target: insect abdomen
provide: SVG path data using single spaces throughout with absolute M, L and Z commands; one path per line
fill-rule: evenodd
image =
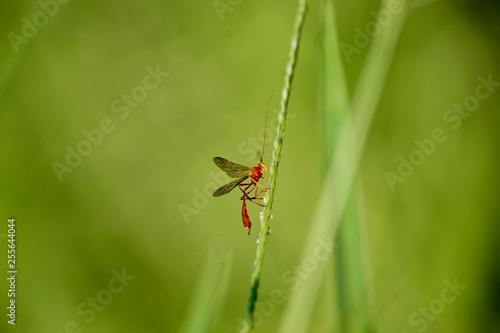
M 248 213 L 246 204 L 246 200 L 243 200 L 242 211 L 242 218 L 243 224 L 245 229 L 248 229 L 248 234 L 250 234 L 251 224 L 251 222 Z

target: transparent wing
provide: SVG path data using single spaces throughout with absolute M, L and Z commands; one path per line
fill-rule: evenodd
M 233 178 L 237 178 L 245 176 L 249 176 L 251 172 L 251 170 L 249 167 L 238 164 L 230 161 L 221 157 L 214 157 L 213 161 L 221 170 L 225 171 L 227 175 Z
M 231 182 L 222 186 L 216 190 L 213 194 L 214 197 L 218 197 L 224 195 L 228 193 L 232 190 L 238 185 L 249 177 L 248 175 L 243 177 L 242 177 L 239 179 Z

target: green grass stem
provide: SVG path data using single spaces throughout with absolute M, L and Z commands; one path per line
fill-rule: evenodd
M 274 142 L 273 158 L 270 170 L 269 185 L 269 189 L 264 199 L 266 205 L 264 212 L 261 216 L 261 228 L 257 245 L 256 256 L 254 263 L 254 270 L 251 279 L 251 284 L 245 318 L 241 331 L 242 333 L 251 332 L 253 328 L 253 316 L 258 295 L 258 291 L 266 244 L 270 230 L 270 222 L 275 195 L 278 171 L 282 150 L 287 117 L 288 106 L 291 90 L 292 82 L 296 65 L 302 29 L 306 13 L 306 0 L 300 0 L 296 16 L 289 55 L 289 60 L 286 68 L 285 83 L 282 93 L 276 135 Z

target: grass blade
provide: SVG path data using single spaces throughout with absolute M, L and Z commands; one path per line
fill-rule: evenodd
M 341 221 L 336 241 L 339 246 L 334 253 L 334 277 L 333 282 L 337 302 L 334 307 L 340 331 L 345 333 L 366 332 L 372 332 L 369 310 L 367 306 L 367 293 L 365 272 L 369 269 L 363 266 L 360 235 L 359 231 L 357 195 L 357 188 L 354 188 L 348 200 L 346 211 Z M 324 0 L 320 11 L 320 59 L 319 78 L 320 96 L 319 100 L 320 114 L 324 114 L 324 161 L 327 171 L 329 167 L 335 144 L 339 140 L 340 129 L 350 111 L 350 105 L 347 87 L 339 44 L 338 34 L 336 30 L 336 19 L 334 6 L 332 0 Z
M 350 103 L 348 93 L 347 82 L 345 76 L 339 44 L 338 35 L 336 29 L 336 20 L 333 5 L 331 0 L 323 0 L 321 3 L 319 23 L 319 68 L 318 72 L 319 80 L 318 87 L 319 93 L 318 104 L 321 116 L 325 117 L 322 120 L 323 128 L 322 132 L 323 138 L 325 162 L 325 170 L 327 170 L 332 156 L 335 142 L 337 142 L 341 126 L 344 121 L 345 117 L 349 113 Z
M 191 333 L 210 332 L 220 316 L 229 283 L 229 278 L 231 269 L 232 257 L 231 252 L 227 252 L 224 257 L 216 259 L 209 256 L 199 279 L 197 288 L 190 303 L 190 307 L 187 312 L 185 319 L 179 330 L 182 333 Z

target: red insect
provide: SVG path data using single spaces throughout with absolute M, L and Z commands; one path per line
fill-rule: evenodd
M 261 178 L 266 179 L 262 176 L 266 172 L 267 167 L 263 162 L 262 158 L 264 150 L 267 127 L 267 115 L 271 98 L 268 103 L 268 107 L 266 113 L 266 126 L 264 132 L 264 139 L 262 153 L 260 156 L 260 160 L 255 167 L 252 168 L 238 164 L 221 157 L 216 157 L 213 159 L 214 163 L 230 177 L 238 179 L 222 186 L 216 190 L 213 194 L 214 197 L 218 197 L 228 193 L 237 187 L 241 190 L 243 194 L 240 199 L 243 201 L 242 208 L 242 219 L 244 228 L 248 230 L 248 234 L 250 234 L 251 224 L 247 209 L 246 200 L 248 200 L 260 206 L 264 207 L 264 205 L 253 200 L 263 200 L 260 196 L 263 192 L 267 191 L 267 188 L 258 189 L 263 186 L 258 183 Z M 252 191 L 255 193 L 251 197 Z

